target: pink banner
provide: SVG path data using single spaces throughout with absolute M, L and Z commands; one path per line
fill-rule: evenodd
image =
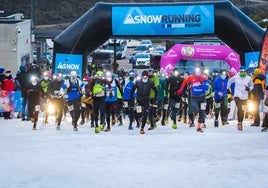
M 172 72 L 177 62 L 182 59 L 187 60 L 187 59 L 196 60 L 225 60 L 226 62 L 230 67 L 230 69 L 234 69 L 239 72 L 240 64 L 240 56 L 230 48 L 226 46 L 204 45 L 200 45 L 180 44 L 176 44 L 168 51 L 164 54 L 162 55 L 160 63 L 160 69 L 165 69 L 167 73 L 168 73 Z

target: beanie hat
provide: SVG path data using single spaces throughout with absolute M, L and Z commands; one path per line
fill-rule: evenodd
M 26 69 L 25 66 L 20 66 L 20 72 L 25 72 Z
M 142 73 L 142 76 L 148 76 L 148 71 L 144 70 Z
M 261 70 L 258 68 L 257 67 L 254 71 L 254 75 L 257 75 L 261 73 Z
M 5 70 L 5 68 L 0 68 L 0 74 L 2 74 Z
M 83 80 L 84 81 L 89 81 L 90 79 L 88 75 L 84 75 Z
M 237 71 L 233 68 L 231 68 L 228 72 L 229 75 L 232 76 L 236 75 L 237 73 Z
M 241 66 L 240 69 L 240 71 L 246 71 L 246 70 L 245 66 Z

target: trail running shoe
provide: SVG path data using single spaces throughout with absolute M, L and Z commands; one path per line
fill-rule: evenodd
M 195 127 L 195 124 L 193 123 L 191 123 L 189 127 Z
M 215 120 L 214 123 L 214 127 L 218 127 L 218 120 Z
M 105 132 L 111 131 L 109 130 L 111 129 L 107 127 L 105 130 Z
M 140 134 L 145 134 L 145 133 L 144 129 L 140 129 Z
M 104 125 L 100 124 L 99 129 L 101 130 L 99 131 L 104 131 Z
M 175 129 L 177 129 L 177 124 L 172 124 L 172 128 Z
M 241 123 L 238 123 L 237 126 L 237 130 L 242 131 L 243 131 L 243 127 Z
M 203 130 L 201 128 L 197 128 L 197 132 L 203 133 Z
M 154 126 L 151 126 L 147 129 L 149 130 L 153 130 L 154 128 Z
M 100 131 L 100 127 L 98 126 L 99 127 L 95 127 L 95 133 L 99 133 Z

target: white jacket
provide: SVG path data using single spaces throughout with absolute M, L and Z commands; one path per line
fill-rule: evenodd
M 238 74 L 234 76 L 230 79 L 229 80 L 227 84 L 227 88 L 230 88 L 231 84 L 234 83 L 235 83 L 234 93 L 234 97 L 237 97 L 241 99 L 242 100 L 247 100 L 248 98 L 248 91 L 246 89 L 247 86 L 250 90 L 252 90 L 254 85 L 253 82 L 253 81 L 250 76 L 246 75 L 248 76 L 244 77 L 245 78 L 240 77 L 239 72 Z

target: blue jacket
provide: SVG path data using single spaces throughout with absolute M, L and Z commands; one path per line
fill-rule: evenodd
M 227 95 L 227 88 L 228 78 L 226 78 L 223 80 L 220 76 L 216 78 L 213 83 L 214 89 L 214 98 L 215 100 L 219 100 L 225 98 Z M 222 97 L 217 94 L 220 92 L 224 93 L 223 94 L 223 96 Z
M 125 86 L 123 92 L 123 98 L 124 100 L 128 100 L 132 98 L 130 98 L 131 90 L 135 83 L 135 81 L 129 81 Z M 135 92 L 133 97 L 136 98 L 136 94 Z

